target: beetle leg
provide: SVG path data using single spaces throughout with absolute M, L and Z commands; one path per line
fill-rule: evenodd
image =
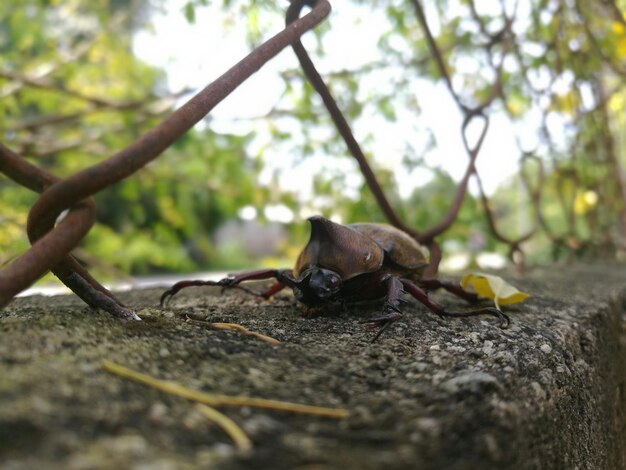
M 260 295 L 262 297 L 266 299 L 268 299 L 286 287 L 288 286 L 282 282 L 278 281 L 271 286 L 265 291 L 259 294 L 255 293 L 256 295 Z
M 224 278 L 218 281 L 181 281 L 175 284 L 169 289 L 162 294 L 160 301 L 161 307 L 177 293 L 182 289 L 193 286 L 220 286 L 224 288 L 239 288 L 249 293 L 267 298 L 274 294 L 286 286 L 291 284 L 295 281 L 290 270 L 278 270 L 266 269 L 241 273 L 237 275 Z M 267 291 L 260 294 L 244 286 L 239 285 L 244 281 L 269 279 L 274 278 L 279 281 L 272 285 Z
M 453 282 L 436 279 L 420 279 L 417 283 L 421 288 L 427 291 L 435 290 L 441 288 L 465 300 L 470 303 L 474 303 L 480 300 L 479 296 L 476 294 L 465 290 L 459 285 Z
M 401 297 L 404 292 L 401 280 L 395 276 L 389 276 L 383 279 L 383 281 L 387 287 L 387 296 L 384 305 L 382 314 L 376 317 L 366 320 L 360 322 L 363 323 L 378 323 L 381 327 L 372 340 L 372 343 L 376 342 L 382 333 L 388 328 L 390 324 L 400 319 L 402 315 L 400 309 L 400 305 L 402 301 Z
M 160 303 L 161 307 L 165 305 L 172 297 L 182 289 L 187 287 L 196 286 L 213 286 L 222 285 L 218 283 L 221 281 L 211 281 L 191 280 L 189 281 L 181 281 L 176 283 L 169 289 L 164 292 L 163 293 L 160 298 Z
M 427 307 L 431 311 L 441 316 L 458 317 L 468 317 L 483 314 L 488 314 L 497 317 L 500 321 L 500 328 L 507 328 L 510 323 L 510 318 L 498 309 L 493 307 L 489 307 L 463 312 L 449 312 L 440 304 L 430 299 L 424 290 L 414 283 L 406 279 L 401 279 L 402 284 L 408 293 Z

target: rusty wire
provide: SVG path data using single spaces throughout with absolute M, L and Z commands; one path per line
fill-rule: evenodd
M 488 227 L 495 239 L 507 245 L 513 260 L 523 261 L 523 244 L 540 230 L 556 245 L 576 250 L 591 243 L 591 238 L 584 240 L 577 234 L 573 194 L 566 193 L 565 186 L 568 179 L 575 187 L 584 183 L 609 200 L 608 190 L 598 181 L 589 181 L 576 168 L 576 157 L 581 147 L 592 146 L 598 164 L 613 170 L 610 176 L 621 200 L 613 202 L 615 212 L 621 214 L 626 234 L 626 178 L 617 156 L 606 114 L 607 101 L 614 91 L 607 92 L 600 82 L 595 88 L 597 107 L 591 110 L 576 109 L 574 119 L 578 122 L 588 119 L 602 131 L 597 140 L 582 136 L 580 129 L 568 147 L 570 159 L 564 162 L 555 157 L 558 153 L 547 122 L 547 112 L 544 108 L 540 129 L 543 145 L 548 147 L 549 170 L 537 149 L 529 151 L 520 143 L 520 179 L 528 193 L 535 220 L 526 232 L 515 237 L 507 236 L 500 228 L 476 168 L 476 161 L 489 131 L 489 117 L 494 103 L 501 102 L 511 118 L 503 74 L 503 65 L 507 57 L 514 57 L 520 69 L 520 77 L 535 102 L 552 97 L 557 80 L 564 70 L 564 54 L 570 53 L 562 43 L 566 21 L 558 21 L 550 37 L 542 39 L 554 56 L 549 83 L 539 90 L 535 87 L 519 46 L 514 28 L 518 4 L 509 14 L 501 1 L 502 28 L 490 33 L 473 0 L 467 2 L 471 15 L 485 41 L 476 47 L 483 49 L 495 77 L 489 86 L 486 98 L 476 104 L 463 99 L 455 88 L 444 58 L 450 51 L 441 48 L 431 30 L 420 0 L 410 0 L 436 68 L 463 117 L 460 132 L 468 159 L 466 170 L 444 216 L 430 227 L 419 230 L 409 226 L 399 217 L 387 198 L 372 168 L 332 95 L 298 38 L 325 18 L 331 8 L 326 0 L 293 0 L 287 11 L 285 30 L 257 48 L 241 61 L 141 138 L 108 159 L 63 180 L 27 163 L 7 147 L 0 145 L 0 170 L 18 183 L 42 194 L 29 213 L 27 228 L 33 247 L 0 272 L 0 307 L 49 269 L 90 305 L 103 308 L 121 317 L 133 317 L 134 313 L 118 301 L 68 254 L 89 230 L 94 220 L 93 194 L 129 176 L 155 158 L 240 84 L 287 45 L 291 44 L 308 80 L 320 95 L 335 125 L 357 163 L 371 192 L 388 221 L 431 249 L 431 262 L 426 275 L 435 276 L 441 256 L 436 238 L 450 228 L 457 218 L 471 178 L 475 178 Z M 556 189 L 565 221 L 565 228 L 550 227 L 543 210 L 544 188 L 549 174 L 556 179 Z M 622 66 L 606 55 L 586 19 L 582 2 L 576 1 L 575 6 L 590 44 L 608 67 L 618 75 L 626 75 Z M 557 0 L 554 13 L 559 19 L 568 13 L 566 0 Z M 608 1 L 606 7 L 618 23 L 625 24 L 614 2 Z M 477 138 L 470 142 L 467 129 L 476 121 L 482 126 Z M 34 81 L 14 76 L 30 86 L 45 87 L 51 85 L 43 78 Z M 600 224 L 605 233 L 613 222 L 588 216 L 589 224 Z M 99 103 L 97 98 L 85 97 L 94 106 L 125 106 L 118 103 Z M 526 169 L 530 162 L 537 164 L 537 172 L 533 177 Z M 312 6 L 312 11 L 300 19 L 300 12 L 304 5 Z M 416 66 L 424 65 L 423 57 L 410 62 Z M 57 218 L 66 209 L 68 213 L 57 224 Z M 539 19 L 533 16 L 532 20 L 539 24 Z
M 489 231 L 496 240 L 508 246 L 510 258 L 522 268 L 525 260 L 523 245 L 541 229 L 555 245 L 564 246 L 571 250 L 578 250 L 590 244 L 592 240 L 583 240 L 577 233 L 574 205 L 575 191 L 570 194 L 565 193 L 566 180 L 571 180 L 575 189 L 583 185 L 577 170 L 566 167 L 575 164 L 581 142 L 580 132 L 570 141 L 567 166 L 556 159 L 557 152 L 546 122 L 549 109 L 544 109 L 541 130 L 544 142 L 549 148 L 553 174 L 557 179 L 556 190 L 566 222 L 565 232 L 558 234 L 548 225 L 542 207 L 544 186 L 546 174 L 542 159 L 520 147 L 520 179 L 528 193 L 534 215 L 532 224 L 525 232 L 515 236 L 508 236 L 500 227 L 475 165 L 479 153 L 488 131 L 490 110 L 495 102 L 500 101 L 511 119 L 513 118 L 504 87 L 503 66 L 508 56 L 514 56 L 520 68 L 522 77 L 537 102 L 542 98 L 553 98 L 556 81 L 565 69 L 565 61 L 561 55 L 571 52 L 560 50 L 567 47 L 563 35 L 566 24 L 563 18 L 569 10 L 565 0 L 556 1 L 555 15 L 558 20 L 551 39 L 545 45 L 555 53 L 555 63 L 546 89 L 536 90 L 529 78 L 529 71 L 520 51 L 514 26 L 519 4 L 515 2 L 511 13 L 507 13 L 505 2 L 500 2 L 502 25 L 499 30 L 490 33 L 473 0 L 467 2 L 471 16 L 486 41 L 478 47 L 483 49 L 495 77 L 489 87 L 487 97 L 477 104 L 471 105 L 465 102 L 454 87 L 441 49 L 432 33 L 420 0 L 410 0 L 425 38 L 432 60 L 456 105 L 464 117 L 461 132 L 468 159 L 467 168 L 450 203 L 448 211 L 439 222 L 420 231 L 408 226 L 398 215 L 389 202 L 371 167 L 332 95 L 301 43 L 297 42 L 292 45 L 306 76 L 321 97 L 348 149 L 358 164 L 365 181 L 388 221 L 411 235 L 418 241 L 428 246 L 431 252 L 431 263 L 425 275 L 434 276 L 442 254 L 435 239 L 450 227 L 456 220 L 471 177 L 475 179 Z M 606 112 L 607 97 L 603 95 L 602 82 L 596 84 L 598 105 L 594 111 L 577 110 L 576 120 L 593 119 L 595 111 L 599 114 L 602 144 L 594 139 L 593 145 L 603 145 L 602 151 L 613 169 L 611 173 L 618 191 L 617 211 L 621 213 L 622 222 L 626 233 L 626 176 L 617 157 Z M 589 25 L 588 16 L 583 10 L 583 3 L 576 1 L 576 8 L 590 44 L 612 70 L 621 75 L 626 75 L 620 65 L 606 56 Z M 471 123 L 482 119 L 482 130 L 474 145 L 468 142 L 467 130 Z M 530 160 L 540 162 L 534 184 L 524 167 Z M 609 1 L 605 6 L 618 23 L 626 24 L 614 2 Z M 302 3 L 293 2 L 286 17 L 288 23 L 298 17 Z M 589 215 L 590 227 L 598 220 Z
M 70 252 L 88 232 L 94 222 L 95 206 L 90 196 L 131 175 L 158 156 L 242 83 L 292 42 L 324 20 L 330 11 L 330 4 L 325 0 L 319 0 L 308 14 L 290 24 L 282 31 L 255 49 L 243 59 L 196 95 L 180 108 L 129 146 L 107 159 L 62 180 L 25 161 L 5 146 L 0 146 L 0 170 L 16 182 L 42 194 L 28 214 L 27 231 L 32 245 L 30 249 L 14 260 L 0 272 L 0 306 L 4 305 L 51 268 L 66 285 L 90 305 L 102 308 L 117 316 L 128 318 L 138 318 L 131 310 L 125 307 L 97 282 L 69 256 Z M 57 219 L 67 209 L 67 213 L 57 224 Z
M 540 228 L 553 244 L 575 251 L 592 244 L 591 238 L 584 240 L 577 232 L 574 203 L 576 191 L 592 183 L 583 183 L 584 172 L 575 168 L 584 140 L 581 135 L 584 119 L 593 120 L 596 113 L 603 122 L 598 127 L 601 139 L 593 139 L 593 145 L 603 145 L 617 190 L 617 212 L 621 212 L 622 219 L 626 221 L 626 176 L 616 155 L 607 113 L 607 97 L 602 95 L 603 81 L 597 79 L 594 85 L 597 90 L 597 106 L 592 110 L 583 110 L 580 103 L 573 112 L 572 120 L 578 124 L 576 134 L 570 141 L 565 162 L 555 157 L 559 153 L 546 123 L 550 108 L 544 105 L 540 129 L 543 142 L 549 149 L 549 158 L 552 164 L 552 175 L 557 179 L 556 186 L 557 194 L 565 220 L 565 229 L 557 234 L 548 224 L 542 208 L 544 186 L 546 174 L 542 159 L 524 149 L 518 140 L 521 155 L 519 176 L 527 191 L 531 203 L 530 208 L 534 213 L 533 223 L 525 232 L 515 237 L 505 235 L 498 223 L 477 171 L 473 168 L 473 176 L 476 180 L 487 224 L 492 236 L 509 247 L 509 256 L 520 266 L 524 266 L 524 252 L 522 245 L 533 237 Z M 514 27 L 518 5 L 516 1 L 511 14 L 507 14 L 504 2 L 500 2 L 502 28 L 491 34 L 477 11 L 474 0 L 469 0 L 468 5 L 471 16 L 487 42 L 481 46 L 487 56 L 496 77 L 491 85 L 490 97 L 477 108 L 485 113 L 495 100 L 500 100 L 510 119 L 513 119 L 502 78 L 502 66 L 507 55 L 512 55 L 521 71 L 521 77 L 536 102 L 553 102 L 556 83 L 568 67 L 575 67 L 577 61 L 582 70 L 586 66 L 583 59 L 569 50 L 569 44 L 564 34 L 569 10 L 566 0 L 555 2 L 554 18 L 556 26 L 545 43 L 547 50 L 554 53 L 554 68 L 549 70 L 550 78 L 544 89 L 536 89 L 529 77 L 529 70 L 522 55 Z M 431 33 L 419 0 L 411 0 L 429 45 L 433 58 L 450 93 L 466 118 L 471 110 L 464 106 L 454 89 L 439 48 Z M 605 64 L 618 74 L 624 74 L 620 66 L 604 54 L 590 27 L 590 15 L 583 10 L 583 2 L 575 1 L 578 16 L 574 21 L 581 23 L 589 42 Z M 533 187 L 530 176 L 523 169 L 530 159 L 540 164 Z M 614 2 L 607 2 L 606 6 L 613 16 L 619 11 Z M 590 231 L 593 236 L 609 229 L 605 227 Z M 495 58 L 494 49 L 496 45 L 500 48 L 498 62 Z M 565 193 L 565 186 L 576 190 Z M 593 226 L 593 217 L 589 214 L 590 226 Z M 624 20 L 619 13 L 619 22 L 623 24 Z M 535 17 L 536 27 L 541 20 Z M 579 93 L 575 86 L 571 92 Z M 612 198 L 606 197 L 607 203 Z
M 318 92 L 327 108 L 334 123 L 345 142 L 351 154 L 357 162 L 367 184 L 386 217 L 391 224 L 411 235 L 418 241 L 427 245 L 431 253 L 431 259 L 426 275 L 431 277 L 435 275 L 441 258 L 441 250 L 434 238 L 448 228 L 454 220 L 459 209 L 467 188 L 467 181 L 473 170 L 473 165 L 485 135 L 487 124 L 476 147 L 473 151 L 470 166 L 458 188 L 450 210 L 441 222 L 430 229 L 422 233 L 407 225 L 400 218 L 389 202 L 361 148 L 353 134 L 349 125 L 324 81 L 316 69 L 308 54 L 300 42 L 296 41 L 292 46 L 304 72 L 314 88 Z M 303 2 L 292 2 L 285 17 L 288 25 L 297 19 L 304 4 Z M 472 116 L 480 114 L 480 110 L 474 110 Z M 470 118 L 466 118 L 464 129 L 468 125 Z M 447 83 L 452 86 L 448 76 Z
M 426 245 L 430 252 L 430 263 L 425 273 L 428 278 L 436 275 L 441 258 L 441 250 L 435 238 L 449 228 L 456 219 L 467 190 L 469 178 L 476 173 L 475 163 L 488 130 L 489 120 L 484 111 L 500 94 L 502 61 L 497 67 L 498 75 L 490 94 L 485 101 L 473 107 L 466 106 L 454 90 L 451 79 L 447 71 L 440 51 L 428 26 L 421 4 L 416 0 L 411 0 L 415 9 L 433 56 L 444 80 L 457 105 L 464 115 L 462 130 L 463 141 L 469 156 L 469 163 L 464 176 L 458 185 L 449 210 L 439 222 L 421 232 L 407 225 L 397 214 L 389 202 L 362 150 L 332 95 L 300 41 L 293 42 L 292 46 L 306 76 L 321 97 L 350 152 L 357 162 L 367 184 L 386 217 L 391 224 L 411 235 L 419 242 Z M 473 145 L 469 144 L 466 131 L 471 122 L 477 119 L 483 119 L 483 127 L 478 139 Z M 303 5 L 303 2 L 292 2 L 288 10 L 286 18 L 287 25 L 296 20 Z M 505 28 L 510 28 L 511 21 L 507 21 Z

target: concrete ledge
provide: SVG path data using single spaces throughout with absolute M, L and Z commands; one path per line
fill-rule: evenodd
M 492 318 L 457 320 L 440 319 L 416 304 L 407 304 L 404 317 L 374 345 L 368 344 L 373 333 L 357 321 L 376 313 L 376 306 L 354 306 L 345 311 L 308 318 L 289 296 L 263 303 L 240 292 L 221 294 L 213 289 L 190 289 L 176 297 L 168 309 L 157 309 L 159 290 L 134 291 L 124 295 L 127 302 L 141 307 L 143 322 L 123 323 L 88 309 L 72 296 L 19 298 L 0 312 L 0 467 L 12 469 L 41 468 L 336 468 L 489 469 L 565 468 L 626 469 L 626 313 L 626 266 L 578 265 L 536 270 L 524 277 L 504 276 L 533 296 L 524 305 L 507 310 L 514 322 L 509 330 L 501 330 Z M 295 402 L 348 408 L 351 417 L 341 421 L 247 409 L 223 409 L 248 432 L 255 445 L 252 456 L 239 456 L 221 431 L 207 423 L 190 403 L 106 374 L 101 368 L 103 358 L 204 391 L 280 399 Z M 284 341 L 276 347 L 235 333 L 213 331 L 184 321 L 185 314 L 214 321 L 234 322 Z M 437 299 L 459 309 L 464 305 L 444 293 Z

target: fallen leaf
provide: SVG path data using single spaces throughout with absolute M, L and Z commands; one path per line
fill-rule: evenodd
M 495 307 L 500 309 L 500 305 L 512 304 L 524 301 L 530 295 L 519 290 L 505 281 L 505 280 L 498 276 L 480 273 L 471 273 L 464 276 L 461 281 L 461 286 L 465 289 L 469 284 L 480 297 L 494 300 Z

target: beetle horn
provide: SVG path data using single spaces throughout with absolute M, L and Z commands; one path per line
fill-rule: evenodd
M 302 252 L 297 264 L 302 267 L 309 266 L 318 266 L 336 271 L 345 280 L 360 274 L 376 271 L 383 264 L 384 251 L 375 241 L 351 228 L 337 224 L 321 216 L 315 216 L 308 219 L 311 225 L 311 234 L 309 242 Z

